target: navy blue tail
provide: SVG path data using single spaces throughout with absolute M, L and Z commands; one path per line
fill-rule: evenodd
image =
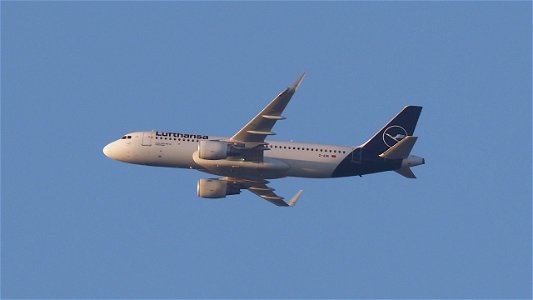
M 390 121 L 386 125 L 364 144 L 361 146 L 366 157 L 376 157 L 403 139 L 404 137 L 413 135 L 414 131 L 422 109 L 420 106 L 406 106 Z
M 346 156 L 340 164 L 336 168 L 332 174 L 332 177 L 341 177 L 367 174 L 400 169 L 402 163 L 402 159 L 385 159 L 379 156 L 381 154 L 391 147 L 395 145 L 407 136 L 412 136 L 421 112 L 422 107 L 416 106 L 406 106 L 390 121 L 370 139 L 360 147 L 355 148 L 353 152 Z

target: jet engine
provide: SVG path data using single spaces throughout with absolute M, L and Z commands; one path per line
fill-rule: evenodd
M 205 198 L 223 198 L 229 195 L 240 194 L 240 189 L 232 184 L 228 183 L 228 182 L 216 179 L 199 179 L 197 185 L 197 193 L 198 197 Z
M 198 154 L 199 158 L 209 160 L 214 160 L 223 159 L 229 156 L 234 156 L 240 153 L 234 149 L 231 145 L 225 142 L 217 141 L 206 141 L 204 140 L 199 142 L 198 147 Z

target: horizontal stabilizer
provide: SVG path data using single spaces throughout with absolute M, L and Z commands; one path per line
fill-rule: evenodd
M 416 178 L 415 174 L 412 171 L 409 167 L 403 167 L 394 171 L 401 175 L 407 178 Z
M 409 136 L 407 136 L 378 156 L 388 159 L 404 159 L 408 157 L 417 139 L 417 137 Z

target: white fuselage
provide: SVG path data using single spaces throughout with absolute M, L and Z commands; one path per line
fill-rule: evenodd
M 224 140 L 228 137 L 181 134 L 177 133 L 158 133 L 153 132 L 133 132 L 107 145 L 103 150 L 105 155 L 113 159 L 129 163 L 153 166 L 194 169 L 208 173 L 222 176 L 271 179 L 269 178 L 294 177 L 325 178 L 332 177 L 333 172 L 343 159 L 352 153 L 353 147 L 330 145 L 274 141 L 266 141 L 268 149 L 265 149 L 263 162 L 251 162 L 240 159 L 202 160 L 198 158 L 198 144 L 200 140 Z

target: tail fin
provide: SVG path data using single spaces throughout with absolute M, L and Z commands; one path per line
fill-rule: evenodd
M 383 153 L 403 140 L 405 137 L 413 135 L 414 131 L 422 109 L 420 106 L 406 106 L 390 121 L 379 131 L 362 146 L 366 157 L 372 156 L 376 157 Z

